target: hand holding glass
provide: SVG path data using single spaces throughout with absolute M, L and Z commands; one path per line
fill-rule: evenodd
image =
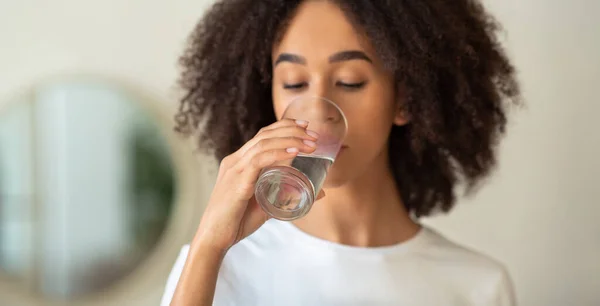
M 325 180 L 328 170 L 333 163 L 342 145 L 347 129 L 347 121 L 341 109 L 333 102 L 323 98 L 315 97 L 301 97 L 292 101 L 286 109 L 282 119 L 302 120 L 308 122 L 307 129 L 316 132 L 319 136 L 316 142 L 316 150 L 310 154 L 299 153 L 294 159 L 274 165 L 263 170 L 256 184 L 255 193 L 256 198 L 263 210 L 273 218 L 289 221 L 303 217 L 311 208 Z

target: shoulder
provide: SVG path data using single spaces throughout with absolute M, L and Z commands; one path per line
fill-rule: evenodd
M 471 270 L 477 270 L 482 273 L 491 274 L 500 273 L 506 270 L 503 264 L 491 257 L 480 252 L 457 243 L 444 236 L 437 231 L 431 228 L 426 227 L 422 229 L 427 232 L 427 238 L 429 241 L 427 251 L 428 255 L 435 259 L 444 258 L 444 261 L 451 262 L 454 266 L 462 268 L 467 268 Z
M 480 252 L 452 241 L 431 228 L 424 228 L 427 233 L 430 242 L 424 252 L 422 258 L 431 264 L 424 265 L 443 273 L 442 277 L 448 279 L 452 284 L 468 294 L 471 298 L 481 301 L 483 305 L 488 305 L 487 301 L 494 301 L 494 305 L 514 305 L 515 301 L 513 286 L 508 270 L 505 265 L 493 258 Z

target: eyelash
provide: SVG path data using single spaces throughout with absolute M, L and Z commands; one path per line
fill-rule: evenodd
M 363 88 L 366 83 L 367 82 L 353 83 L 349 83 L 337 82 L 336 85 L 342 87 L 343 87 L 349 90 L 357 90 Z M 297 90 L 302 89 L 305 85 L 306 87 L 307 83 L 298 83 L 296 84 L 285 84 L 284 83 L 283 88 L 289 90 Z
M 367 83 L 365 82 L 353 83 L 349 83 L 337 82 L 336 85 L 344 87 L 348 89 L 352 89 L 354 90 L 361 89 Z
M 285 89 L 292 90 L 296 90 L 300 89 L 306 85 L 308 85 L 305 83 L 299 83 L 295 84 L 284 84 L 283 87 Z

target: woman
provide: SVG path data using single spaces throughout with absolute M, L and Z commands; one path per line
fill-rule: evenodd
M 186 91 L 178 117 L 178 130 L 188 134 L 203 121 L 200 143 L 213 149 L 215 156 L 222 161 L 214 190 L 192 243 L 183 248 L 169 278 L 162 305 L 374 305 L 514 305 L 511 282 L 502 264 L 451 242 L 433 230 L 418 224 L 418 218 L 438 211 L 449 212 L 455 203 L 455 189 L 459 183 L 470 189 L 488 175 L 495 164 L 495 147 L 506 125 L 506 105 L 518 101 L 519 93 L 512 66 L 495 38 L 496 25 L 478 2 L 470 0 L 446 1 L 358 0 L 334 1 L 248 0 L 223 0 L 214 5 L 195 30 L 181 62 L 184 68 L 181 84 Z M 321 96 L 337 102 L 346 115 L 349 127 L 343 150 L 332 167 L 320 197 L 307 216 L 293 222 L 270 220 L 253 199 L 254 186 L 261 169 L 301 153 L 312 153 L 317 135 L 306 129 L 306 121 L 278 120 L 289 101 L 298 96 Z

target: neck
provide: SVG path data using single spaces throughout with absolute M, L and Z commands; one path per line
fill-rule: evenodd
M 387 162 L 387 154 L 377 159 L 378 161 L 359 177 L 339 187 L 325 189 L 326 196 L 315 203 L 307 216 L 293 222 L 297 227 L 309 234 L 327 240 L 348 245 L 367 247 L 383 246 L 396 244 L 412 238 L 418 231 L 419 227 L 410 217 L 403 204 L 393 176 Z

